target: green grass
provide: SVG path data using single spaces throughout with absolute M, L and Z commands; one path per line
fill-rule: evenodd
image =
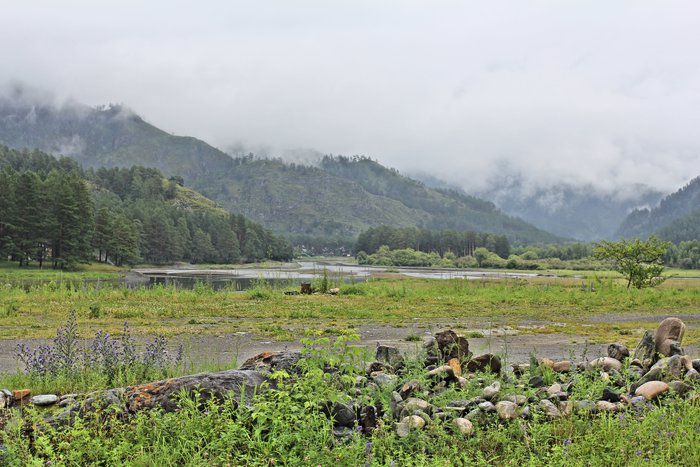
M 434 423 L 404 439 L 397 437 L 390 414 L 369 439 L 357 433 L 342 443 L 333 437 L 330 421 L 318 411 L 318 402 L 341 397 L 351 379 L 325 375 L 309 367 L 301 377 L 282 381 L 273 397 L 259 397 L 250 409 L 232 402 L 204 406 L 184 399 L 182 412 L 167 414 L 155 410 L 124 419 L 115 413 L 91 414 L 64 431 L 45 424 L 42 411 L 25 410 L 26 423 L 10 415 L 0 441 L 8 449 L 0 463 L 12 465 L 84 465 L 95 464 L 168 465 L 329 465 L 513 465 L 699 465 L 700 453 L 695 447 L 700 440 L 700 402 L 669 398 L 659 407 L 639 415 L 628 410 L 622 414 L 576 415 L 551 422 L 539 416 L 530 421 L 479 424 L 471 437 L 458 436 L 448 424 Z M 680 316 L 689 324 L 683 344 L 700 343 L 696 316 L 700 307 L 700 280 L 671 279 L 655 289 L 628 290 L 613 275 L 589 279 L 544 277 L 477 281 L 414 279 L 395 277 L 342 286 L 339 295 L 288 295 L 261 282 L 256 288 L 242 293 L 227 289 L 216 291 L 203 285 L 190 290 L 161 287 L 134 290 L 55 280 L 55 271 L 22 270 L 44 280 L 29 286 L 0 286 L 0 338 L 52 338 L 71 310 L 76 310 L 80 336 L 91 337 L 99 328 L 118 336 L 126 319 L 134 335 L 186 336 L 202 333 L 222 334 L 248 331 L 272 339 L 322 338 L 314 356 L 319 367 L 330 358 L 335 366 L 356 355 L 331 347 L 327 337 L 352 335 L 359 326 L 369 324 L 400 326 L 413 322 L 442 323 L 462 329 L 469 338 L 481 337 L 480 329 L 508 325 L 522 333 L 564 333 L 601 343 L 619 341 L 634 346 L 645 329 L 654 329 L 662 315 Z M 87 371 L 76 376 L 39 378 L 14 371 L 0 376 L 0 387 L 31 387 L 34 392 L 85 392 L 106 386 L 104 376 Z M 191 362 L 169 370 L 161 376 L 234 368 L 236 361 Z M 451 388 L 430 400 L 437 406 L 479 394 L 481 386 L 473 384 L 463 389 Z M 576 397 L 598 397 L 603 387 L 600 380 L 581 377 L 574 389 Z M 380 404 L 389 412 L 390 389 L 374 392 L 363 389 L 356 397 L 366 403 Z M 409 364 L 405 378 L 425 378 L 421 366 Z M 133 384 L 143 377 L 128 371 L 114 384 Z M 77 279 L 111 271 L 90 270 L 71 276 Z M 34 441 L 31 447 L 23 427 L 34 426 Z M 505 384 L 503 392 L 517 391 L 518 380 Z M 411 330 L 408 341 L 421 339 Z M 365 365 L 353 359 L 357 372 Z M 559 375 L 547 373 L 547 380 L 555 380 Z M 493 376 L 484 375 L 486 385 Z
M 51 337 L 55 328 L 64 321 L 70 310 L 75 309 L 83 332 L 89 336 L 99 327 L 117 335 L 126 319 L 135 334 L 163 334 L 167 336 L 205 332 L 215 334 L 243 331 L 252 331 L 263 337 L 281 339 L 298 338 L 309 334 L 309 329 L 324 330 L 333 322 L 339 334 L 361 324 L 401 325 L 413 321 L 432 323 L 438 321 L 461 327 L 512 326 L 522 333 L 563 333 L 582 336 L 601 343 L 619 340 L 634 346 L 643 328 L 653 328 L 661 317 L 670 314 L 691 320 L 685 343 L 698 343 L 700 337 L 692 321 L 700 308 L 700 281 L 673 278 L 655 289 L 629 290 L 611 280 L 593 283 L 594 293 L 589 290 L 590 282 L 577 279 L 540 278 L 468 281 L 459 279 L 449 280 L 412 279 L 399 277 L 341 286 L 340 295 L 286 296 L 282 290 L 262 286 L 242 293 L 231 290 L 214 291 L 208 287 L 183 290 L 167 287 L 135 290 L 55 282 L 34 285 L 27 290 L 21 287 L 0 287 L 0 315 L 3 319 L 0 339 Z M 624 322 L 611 326 L 609 320 L 626 315 Z M 212 321 L 205 327 L 191 323 L 192 319 Z M 539 328 L 518 327 L 531 322 L 543 323 Z
M 294 378 L 282 372 L 273 375 L 277 382 L 275 389 L 259 393 L 249 406 L 234 400 L 204 402 L 198 395 L 180 397 L 180 411 L 171 413 L 153 410 L 125 416 L 114 408 L 89 412 L 67 427 L 53 427 L 43 417 L 53 409 L 25 409 L 22 420 L 17 412 L 6 414 L 6 429 L 0 433 L 0 441 L 7 450 L 1 452 L 3 465 L 289 465 L 398 465 L 441 466 L 464 465 L 565 466 L 698 465 L 700 461 L 700 403 L 696 400 L 684 400 L 672 394 L 639 410 L 628 407 L 619 413 L 576 413 L 553 421 L 536 412 L 530 420 L 499 421 L 497 417 L 475 422 L 475 432 L 468 437 L 452 429 L 451 420 L 433 420 L 422 430 L 415 430 L 405 438 L 397 437 L 394 423 L 396 419 L 388 402 L 392 388 L 356 387 L 355 376 L 362 374 L 368 355 L 347 346 L 353 338 L 332 343 L 327 339 L 306 342 L 310 357 L 301 363 L 302 373 Z M 345 441 L 333 437 L 332 421 L 320 409 L 328 401 L 350 401 L 349 393 L 362 405 L 384 406 L 384 412 L 377 429 L 367 437 L 355 429 Z M 463 388 L 453 384 L 441 392 L 419 395 L 441 410 L 452 401 L 474 398 L 494 379 L 494 375 L 480 374 Z M 574 397 L 598 397 L 604 386 L 597 373 L 575 373 Z M 429 384 L 419 360 L 408 360 L 401 381 L 415 379 L 425 386 Z M 533 396 L 536 390 L 523 386 L 530 374 L 522 378 L 503 382 L 502 393 L 515 393 Z M 550 374 L 551 380 L 566 381 L 566 376 Z M 320 369 L 330 364 L 337 372 L 325 373 Z
M 103 279 L 114 279 L 119 277 L 129 270 L 125 267 L 119 267 L 101 263 L 81 264 L 77 271 L 66 271 L 53 269 L 48 265 L 45 264 L 41 270 L 36 263 L 32 263 L 28 266 L 19 267 L 17 262 L 0 261 L 0 284 L 14 283 L 24 281 L 69 281 Z

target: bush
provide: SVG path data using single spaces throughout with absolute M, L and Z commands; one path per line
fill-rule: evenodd
M 157 336 L 152 342 L 147 343 L 142 353 L 136 352 L 136 345 L 129 331 L 128 323 L 124 323 L 122 335 L 118 338 L 113 337 L 108 333 L 98 329 L 93 339 L 86 347 L 81 346 L 75 311 L 71 311 L 65 325 L 59 328 L 52 344 L 41 345 L 33 350 L 25 344 L 18 344 L 17 349 L 17 358 L 24 366 L 25 373 L 30 377 L 42 380 L 63 379 L 78 381 L 82 380 L 109 386 L 118 383 L 125 385 L 165 376 L 170 368 L 178 366 L 182 361 L 182 347 L 180 346 L 175 354 L 169 354 L 167 340 L 162 336 Z

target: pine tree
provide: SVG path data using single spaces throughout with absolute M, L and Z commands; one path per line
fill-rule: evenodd
M 15 185 L 15 212 L 16 226 L 15 235 L 16 255 L 20 266 L 26 265 L 34 259 L 38 260 L 41 267 L 46 251 L 47 242 L 43 227 L 46 217 L 46 208 L 43 183 L 35 172 L 28 171 L 20 174 Z
M 13 240 L 13 230 L 15 226 L 15 213 L 16 209 L 15 202 L 15 184 L 17 175 L 15 171 L 7 166 L 4 170 L 0 171 L 0 258 L 5 259 L 13 253 L 15 248 Z
M 80 262 L 89 260 L 91 256 L 91 240 L 94 223 L 92 202 L 84 181 L 74 172 L 62 172 L 52 171 L 48 176 L 45 183 L 45 189 L 50 201 L 46 220 L 47 232 L 51 247 L 53 264 L 55 268 L 65 268 L 72 269 Z

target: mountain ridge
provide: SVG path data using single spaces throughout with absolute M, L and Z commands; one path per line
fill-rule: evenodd
M 5 99 L 0 102 L 0 143 L 14 148 L 23 147 L 37 148 L 55 154 L 63 152 L 87 167 L 109 167 L 139 165 L 157 168 L 166 176 L 181 176 L 187 185 L 217 202 L 229 211 L 241 213 L 277 232 L 289 234 L 300 243 L 305 239 L 321 237 L 351 243 L 355 236 L 367 228 L 384 224 L 402 227 L 441 228 L 482 231 L 506 235 L 515 244 L 560 241 L 558 237 L 535 227 L 518 218 L 506 215 L 489 202 L 453 191 L 435 190 L 368 159 L 342 159 L 327 158 L 316 167 L 248 156 L 234 158 L 196 138 L 171 135 L 147 122 L 129 109 L 114 105 L 94 109 L 74 102 L 62 107 L 20 103 Z

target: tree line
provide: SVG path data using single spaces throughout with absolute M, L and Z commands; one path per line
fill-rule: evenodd
M 231 263 L 266 259 L 287 260 L 293 257 L 292 246 L 288 241 L 240 215 L 230 214 L 212 206 L 198 206 L 203 197 L 189 202 L 186 196 L 194 193 L 182 187 L 182 178 L 164 179 L 158 170 L 140 167 L 84 170 L 74 161 L 66 158 L 57 159 L 39 151 L 17 151 L 0 146 L 0 257 L 18 261 L 21 266 L 36 261 L 41 267 L 48 260 L 54 268 L 74 268 L 78 263 L 96 260 L 122 265 L 142 261 L 156 263 L 187 261 L 195 263 Z
M 506 236 L 472 231 L 438 230 L 421 229 L 412 227 L 402 228 L 387 226 L 371 227 L 359 235 L 354 248 L 355 253 L 364 252 L 369 255 L 378 251 L 380 247 L 387 246 L 390 250 L 409 249 L 426 253 L 436 253 L 442 258 L 449 252 L 457 257 L 472 256 L 477 248 L 484 248 L 496 254 L 502 258 L 507 258 L 510 254 L 510 244 Z

